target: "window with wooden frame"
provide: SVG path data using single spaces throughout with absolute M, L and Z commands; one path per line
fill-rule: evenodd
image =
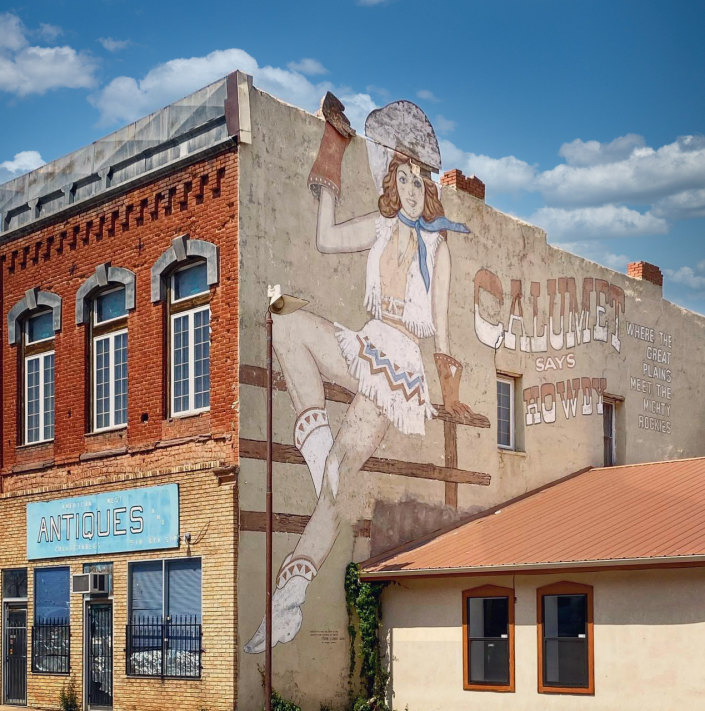
M 35 444 L 53 440 L 55 429 L 55 361 L 53 315 L 50 309 L 38 309 L 24 317 L 22 328 L 22 368 L 23 396 L 22 400 L 23 412 L 22 443 L 27 444 Z
M 91 339 L 92 377 L 91 375 L 92 406 L 91 411 L 92 431 L 99 432 L 127 426 L 128 375 L 127 354 L 127 312 L 125 296 L 125 287 L 112 285 L 96 293 L 92 298 Z
M 514 589 L 489 585 L 463 591 L 463 689 L 468 690 L 511 692 L 515 691 L 514 670 Z
M 190 262 L 174 270 L 169 278 L 169 297 L 170 411 L 172 416 L 186 416 L 209 410 L 210 406 L 210 290 L 207 278 L 207 264 L 204 259 Z
M 538 692 L 545 693 L 594 694 L 593 590 L 592 586 L 569 582 L 561 582 L 539 588 L 537 594 L 538 638 Z

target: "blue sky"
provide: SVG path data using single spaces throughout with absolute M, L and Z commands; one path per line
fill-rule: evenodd
M 36 0 L 1 4 L 0 21 L 0 182 L 73 150 L 238 68 L 253 74 L 256 85 L 296 105 L 315 111 L 324 92 L 331 89 L 343 100 L 354 123 L 360 126 L 369 110 L 398 98 L 412 99 L 427 112 L 440 136 L 445 169 L 457 167 L 486 181 L 488 203 L 546 228 L 550 242 L 623 272 L 628 261 L 649 260 L 665 271 L 665 297 L 705 314 L 705 41 L 705 2 L 634 0 L 367 0 L 238 2 L 161 2 Z

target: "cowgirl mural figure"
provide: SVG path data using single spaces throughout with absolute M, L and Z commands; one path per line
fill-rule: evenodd
M 474 413 L 458 399 L 462 365 L 449 354 L 448 313 L 451 260 L 445 237 L 446 230 L 469 233 L 467 226 L 447 220 L 429 169 L 440 170 L 440 156 L 436 136 L 425 114 L 411 102 L 399 101 L 371 113 L 365 122 L 370 166 L 379 194 L 378 211 L 337 225 L 334 205 L 339 194 L 342 157 L 353 133 L 337 99 L 328 94 L 322 108 L 327 119 L 319 153 L 308 182 L 319 200 L 316 241 L 319 251 L 330 254 L 368 250 L 365 307 L 372 318 L 357 332 L 304 310 L 274 318 L 274 345 L 297 416 L 293 440 L 307 463 L 318 498 L 317 505 L 294 551 L 285 558 L 278 573 L 273 599 L 272 645 L 289 641 L 299 632 L 307 587 L 322 566 L 337 537 L 343 513 L 338 503 L 339 482 L 351 481 L 379 445 L 391 424 L 405 434 L 425 435 L 425 421 L 436 414 L 429 397 L 424 365 L 418 343 L 420 338 L 435 338 L 434 360 L 439 373 L 445 409 L 461 420 Z M 332 381 L 356 393 L 334 437 L 325 407 L 323 381 Z M 265 651 L 264 620 L 244 650 L 250 654 Z

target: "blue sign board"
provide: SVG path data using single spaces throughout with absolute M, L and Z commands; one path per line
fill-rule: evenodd
M 27 504 L 27 556 L 28 560 L 83 555 L 95 556 L 110 553 L 176 548 L 179 544 L 179 495 L 177 483 L 167 485 L 130 489 Z

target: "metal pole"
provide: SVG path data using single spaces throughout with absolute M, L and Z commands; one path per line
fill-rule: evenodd
M 266 508 L 266 598 L 265 623 L 265 711 L 271 711 L 272 681 L 272 594 L 273 557 L 272 552 L 273 540 L 272 461 L 273 435 L 273 360 L 272 327 L 273 322 L 271 312 L 268 308 L 266 321 L 267 343 L 267 455 Z

